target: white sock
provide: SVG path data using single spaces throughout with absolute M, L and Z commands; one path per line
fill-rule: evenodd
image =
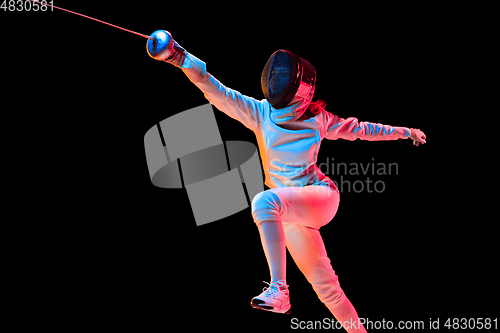
M 282 225 L 280 221 L 274 222 L 263 222 L 259 224 L 259 229 L 261 240 L 270 271 L 271 277 L 271 282 L 276 282 L 280 280 L 286 280 L 286 246 L 285 237 Z

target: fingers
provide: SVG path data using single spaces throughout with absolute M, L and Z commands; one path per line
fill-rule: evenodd
M 413 143 L 416 147 L 417 146 L 422 143 L 423 144 L 427 143 L 425 142 L 427 141 L 420 139 L 416 139 L 418 140 L 414 140 Z

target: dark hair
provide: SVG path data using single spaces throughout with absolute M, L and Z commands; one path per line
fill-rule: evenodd
M 327 104 L 325 101 L 321 100 L 318 100 L 314 102 L 311 102 L 308 108 L 311 113 L 316 114 L 317 114 L 324 110 Z

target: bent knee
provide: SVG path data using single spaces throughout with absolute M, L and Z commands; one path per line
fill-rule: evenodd
M 252 201 L 252 216 L 254 217 L 254 221 L 258 224 L 265 221 L 275 221 L 279 220 L 279 216 L 281 207 L 281 203 L 280 199 L 277 194 L 270 190 L 266 190 L 257 194 Z
M 260 209 L 279 209 L 281 206 L 281 202 L 277 194 L 269 190 L 267 190 L 257 194 L 253 199 L 252 202 L 252 212 L 253 212 Z

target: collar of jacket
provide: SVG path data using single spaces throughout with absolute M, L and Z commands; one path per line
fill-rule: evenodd
M 311 102 L 304 99 L 300 100 L 284 108 L 280 109 L 276 109 L 271 106 L 271 112 L 270 116 L 272 121 L 277 124 L 281 124 L 286 123 L 297 120 L 299 118 L 303 115 L 310 103 Z

